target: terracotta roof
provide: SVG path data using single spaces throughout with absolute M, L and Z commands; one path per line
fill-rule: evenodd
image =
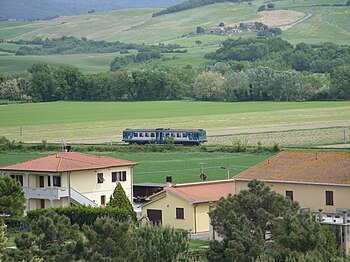
M 269 181 L 281 181 L 309 183 L 340 184 L 345 184 L 350 185 L 350 153 L 310 152 L 282 152 L 241 173 L 235 177 L 235 180 L 248 180 L 255 179 Z
M 96 156 L 90 155 L 74 152 L 63 152 L 54 154 L 35 159 L 22 162 L 11 165 L 0 167 L 0 170 L 11 171 L 9 170 L 18 171 L 25 171 L 48 172 L 52 172 L 56 173 L 58 172 L 73 171 L 86 170 L 106 168 L 110 167 L 125 166 L 129 166 L 137 164 L 135 163 L 124 160 L 103 156 Z
M 206 182 L 194 183 L 179 185 L 175 185 L 174 187 L 166 188 L 166 191 L 179 197 L 191 203 L 201 203 L 218 201 L 222 197 L 226 197 L 230 194 L 234 194 L 234 180 L 228 180 L 226 181 L 214 181 Z

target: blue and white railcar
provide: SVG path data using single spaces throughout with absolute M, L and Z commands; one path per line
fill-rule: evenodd
M 122 141 L 127 142 L 131 144 L 133 143 L 142 144 L 152 143 L 163 144 L 169 141 L 176 144 L 187 144 L 187 145 L 191 144 L 198 145 L 207 141 L 206 131 L 202 129 L 193 129 L 189 130 L 181 129 L 172 129 L 159 128 L 155 129 L 127 129 L 123 131 L 123 137 Z

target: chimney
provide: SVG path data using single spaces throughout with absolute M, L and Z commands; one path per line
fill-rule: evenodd
M 64 148 L 64 152 L 70 152 L 71 150 L 71 146 L 67 145 L 65 145 Z
M 172 176 L 167 176 L 166 179 L 166 187 L 172 187 Z
M 317 211 L 319 211 L 318 218 L 319 222 L 322 222 L 323 220 L 323 209 L 321 208 Z

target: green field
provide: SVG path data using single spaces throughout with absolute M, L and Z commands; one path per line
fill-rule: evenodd
M 233 36 L 211 35 L 195 35 L 196 26 L 217 25 L 222 21 L 228 25 L 258 18 L 257 8 L 265 1 L 253 1 L 251 5 L 244 3 L 223 3 L 205 6 L 176 13 L 155 17 L 150 16 L 159 9 L 155 8 L 120 10 L 102 13 L 85 14 L 78 16 L 61 17 L 48 21 L 0 23 L 0 39 L 32 39 L 36 37 L 47 38 L 60 37 L 64 35 L 79 37 L 85 37 L 89 39 L 153 44 L 164 43 L 174 43 L 179 44 L 188 50 L 188 54 L 176 55 L 177 59 L 147 63 L 138 65 L 139 68 L 149 68 L 155 65 L 176 66 L 182 67 L 190 64 L 194 66 L 204 66 L 207 62 L 202 56 L 218 48 L 220 43 L 227 38 L 246 37 L 251 37 L 254 33 L 245 33 Z M 294 44 L 301 42 L 316 43 L 331 41 L 338 44 L 348 44 L 350 40 L 350 6 L 321 6 L 323 5 L 344 4 L 346 1 L 334 0 L 285 0 L 274 2 L 277 9 L 288 9 L 313 14 L 310 18 L 289 28 L 283 32 L 282 37 Z M 2 52 L 0 58 L 0 71 L 14 74 L 23 72 L 35 62 L 42 61 L 55 66 L 66 64 L 78 67 L 84 72 L 91 73 L 108 71 L 110 63 L 117 54 L 71 55 L 33 56 L 3 56 L 7 54 Z M 203 41 L 202 45 L 196 47 L 195 40 Z M 16 50 L 18 45 L 7 46 L 12 50 Z
M 155 128 L 160 127 L 183 128 L 203 128 L 207 130 L 209 136 L 213 132 L 246 128 L 274 127 L 306 124 L 335 123 L 341 121 L 350 121 L 350 101 L 338 102 L 250 102 L 234 103 L 212 102 L 174 101 L 159 101 L 157 102 L 61 102 L 26 104 L 13 104 L 0 106 L 0 134 L 10 139 L 20 140 L 19 132 L 21 125 L 23 129 L 23 141 L 29 142 L 45 140 L 49 142 L 58 142 L 63 138 L 68 141 L 83 142 L 89 142 L 96 141 L 101 142 L 109 140 L 120 141 L 122 130 L 126 128 Z
M 268 158 L 272 154 L 226 153 L 210 153 L 188 152 L 160 153 L 111 153 L 107 152 L 101 153 L 93 153 L 94 154 L 119 158 L 137 162 L 138 164 L 134 169 L 134 183 L 146 182 L 165 183 L 165 177 L 171 174 L 174 183 L 193 182 L 200 181 L 199 177 L 201 164 L 203 162 L 204 173 L 208 176 L 208 180 L 227 179 L 227 170 L 220 167 L 229 167 L 230 176 L 235 175 L 252 166 Z M 14 153 L 0 154 L 0 166 L 2 166 L 43 156 L 55 152 L 48 152 L 46 153 Z

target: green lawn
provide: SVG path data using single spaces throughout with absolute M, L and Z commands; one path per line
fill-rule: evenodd
M 283 125 L 283 126 L 311 123 L 329 123 L 350 120 L 350 101 L 338 102 L 250 102 L 234 103 L 212 102 L 174 101 L 158 101 L 154 102 L 60 102 L 25 104 L 13 104 L 0 106 L 0 134 L 10 139 L 19 140 L 19 128 L 23 126 L 23 142 L 48 140 L 48 142 L 59 141 L 63 138 L 69 141 L 89 141 L 106 139 L 102 141 L 120 138 L 122 130 L 126 128 L 155 128 L 160 127 L 183 128 L 203 128 L 207 130 L 209 136 L 211 131 L 234 129 L 268 127 Z
M 191 152 L 154 153 L 112 153 L 108 152 L 88 153 L 107 156 L 138 162 L 134 169 L 134 183 L 146 182 L 165 183 L 165 178 L 169 175 L 173 177 L 173 183 L 195 182 L 199 180 L 201 163 L 203 163 L 204 173 L 208 176 L 208 180 L 227 179 L 227 170 L 220 167 L 229 167 L 231 177 L 252 166 L 270 157 L 273 154 L 267 153 L 260 154 L 240 153 L 223 153 L 217 152 L 211 153 Z M 0 166 L 7 165 L 47 155 L 54 152 L 40 153 L 35 153 L 14 153 L 0 154 Z

